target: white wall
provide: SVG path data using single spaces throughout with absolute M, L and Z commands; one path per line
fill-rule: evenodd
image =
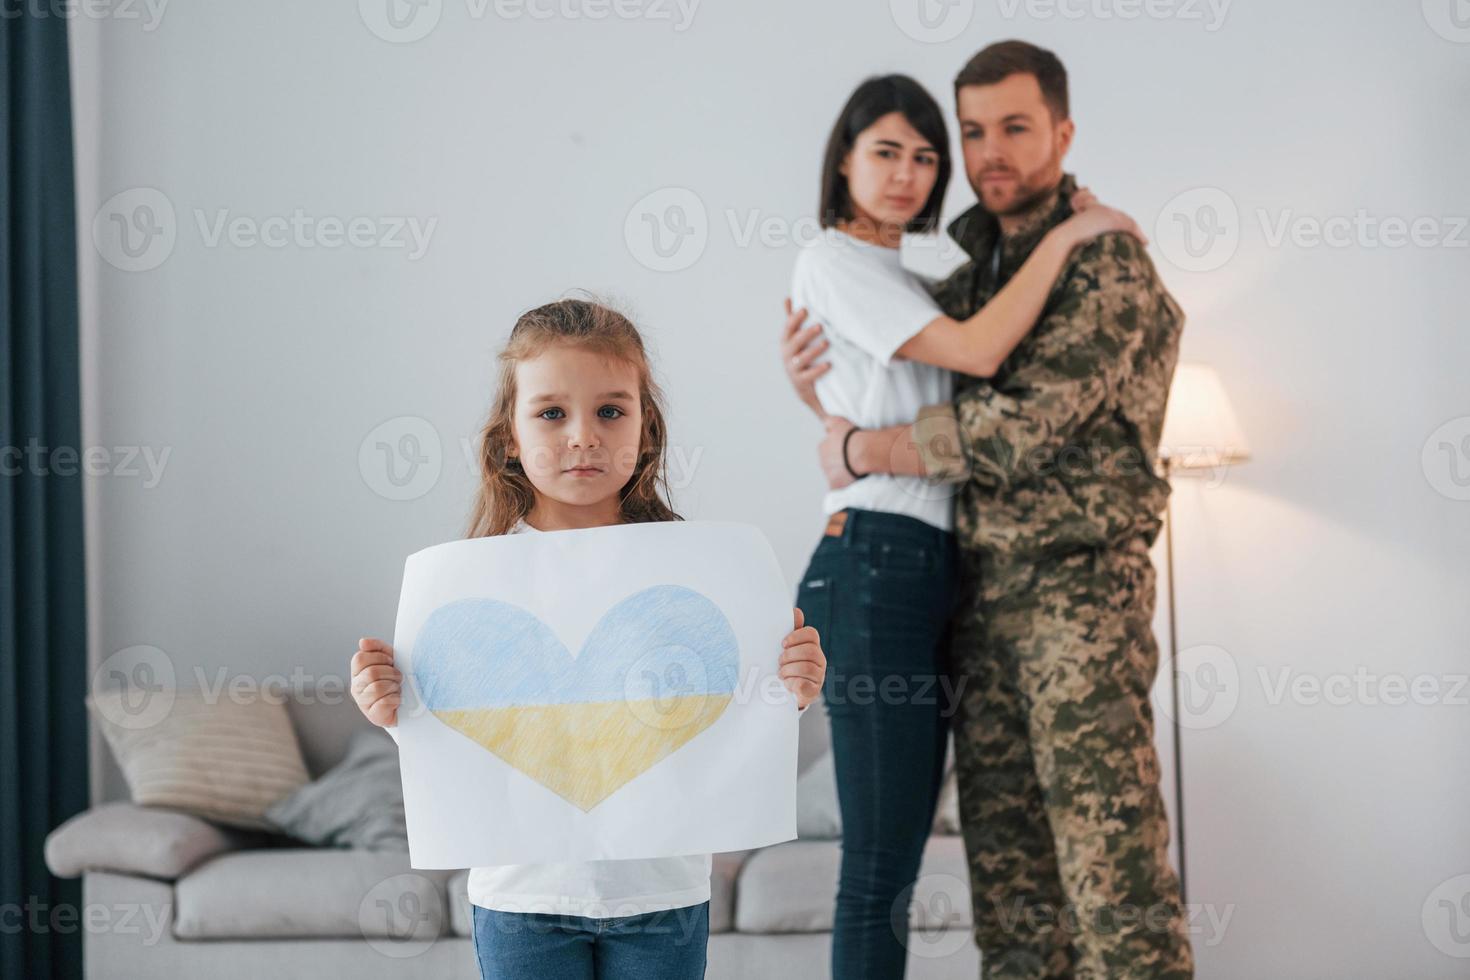
M 810 452 L 819 432 L 787 392 L 773 348 L 794 248 L 739 239 L 752 217 L 792 224 L 811 210 L 825 131 L 852 85 L 871 72 L 909 71 L 950 106 L 949 80 L 968 55 L 990 40 L 1017 35 L 1054 48 L 1070 66 L 1079 136 L 1069 164 L 1097 192 L 1155 228 L 1158 263 L 1190 316 L 1183 356 L 1218 367 L 1256 455 L 1218 486 L 1181 482 L 1176 498 L 1182 644 L 1223 648 L 1184 657 L 1185 673 L 1224 664 L 1227 687 L 1193 722 L 1185 744 L 1191 898 L 1200 904 L 1200 977 L 1463 977 L 1470 944 L 1449 930 L 1451 906 L 1470 890 L 1448 879 L 1470 873 L 1467 692 L 1448 690 L 1466 673 L 1469 495 L 1449 464 L 1470 470 L 1464 291 L 1468 232 L 1455 247 L 1303 246 L 1268 239 L 1281 217 L 1433 217 L 1441 239 L 1470 211 L 1462 177 L 1469 141 L 1470 51 L 1444 3 L 1151 3 L 1160 16 L 1114 17 L 1128 0 L 1018 4 L 995 0 L 932 6 L 959 35 L 930 44 L 900 30 L 907 0 L 859 5 L 708 0 L 671 19 L 502 16 L 473 0 L 429 0 L 433 30 L 415 43 L 389 43 L 369 30 L 380 5 L 173 2 L 150 31 L 147 8 L 75 20 L 82 227 L 113 194 L 132 192 L 104 213 L 130 214 L 154 187 L 174 209 L 175 242 L 155 268 L 129 272 L 114 237 L 85 259 L 88 445 L 169 451 L 160 481 L 120 472 L 90 481 L 93 641 L 98 659 L 140 643 L 164 650 L 180 675 L 340 674 L 360 634 L 391 635 L 402 557 L 460 532 L 473 484 L 459 441 L 472 437 L 489 401 L 493 356 L 519 311 L 581 286 L 627 301 L 655 346 L 680 460 L 697 461 L 675 501 L 685 515 L 755 521 L 771 536 L 793 585 L 818 534 L 821 482 Z M 297 207 L 313 217 L 437 220 L 426 254 L 412 261 L 402 249 L 208 246 L 195 217 L 290 215 Z M 690 190 L 707 216 L 705 250 L 681 272 L 654 272 L 624 233 L 636 201 L 669 187 Z M 424 420 L 440 441 L 438 482 L 410 501 L 386 499 L 383 465 L 360 466 L 359 450 L 376 425 L 405 417 Z M 1218 187 L 1239 213 L 1205 272 L 1188 272 L 1170 234 L 1182 191 Z M 1360 669 L 1378 677 L 1339 705 L 1274 693 L 1282 670 L 1332 683 Z M 1439 704 L 1383 705 L 1382 675 L 1432 676 Z M 1453 460 L 1429 436 L 1452 419 Z M 957 178 L 950 214 L 971 201 Z M 1206 916 L 1230 916 L 1221 938 Z M 915 264 L 942 266 L 931 248 Z

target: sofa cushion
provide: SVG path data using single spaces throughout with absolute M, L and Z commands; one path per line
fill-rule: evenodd
M 263 697 L 245 699 L 169 690 L 151 692 L 142 709 L 131 704 L 133 698 L 127 690 L 109 689 L 96 691 L 86 699 L 129 784 L 133 803 L 185 811 L 221 824 L 250 829 L 274 830 L 263 814 L 267 807 L 303 786 L 309 778 L 290 719 L 282 701 Z
M 405 815 L 397 748 L 391 738 L 379 730 L 363 730 L 353 734 L 345 756 L 332 770 L 266 809 L 265 817 L 297 840 L 314 846 L 407 851 Z
M 713 854 L 712 862 L 709 930 L 712 934 L 731 931 L 733 922 L 735 884 L 743 863 L 750 851 Z M 473 931 L 472 908 L 467 896 L 468 871 L 458 871 L 448 880 L 447 889 L 451 930 L 455 935 L 469 937 Z
M 795 840 L 756 851 L 746 861 L 737 881 L 734 926 L 737 932 L 757 934 L 823 932 L 832 930 L 841 858 L 840 841 Z M 972 920 L 969 900 L 967 864 L 961 837 L 933 836 L 927 842 L 910 909 L 910 926 L 930 930 L 970 926 Z
M 66 879 L 90 871 L 111 871 L 172 881 L 207 858 L 256 843 L 257 835 L 224 829 L 190 814 L 140 806 L 125 801 L 102 804 L 76 815 L 49 833 L 45 843 L 45 859 L 51 872 Z
M 175 887 L 175 936 L 186 939 L 306 937 L 400 938 L 409 934 L 419 938 L 438 936 L 448 924 L 444 887 L 452 872 L 411 870 L 405 853 L 281 848 L 232 853 L 211 860 L 179 879 Z

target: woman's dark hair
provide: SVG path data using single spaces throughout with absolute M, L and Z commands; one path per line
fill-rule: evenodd
M 934 186 L 923 208 L 906 227 L 909 232 L 929 232 L 935 228 L 951 171 L 951 162 L 947 129 L 939 106 L 922 85 L 908 76 L 895 74 L 868 79 L 858 86 L 843 108 L 830 134 L 824 157 L 818 217 L 822 228 L 828 228 L 854 217 L 847 181 L 840 171 L 841 165 L 860 134 L 880 118 L 892 112 L 899 112 L 934 148 L 938 156 L 938 172 Z

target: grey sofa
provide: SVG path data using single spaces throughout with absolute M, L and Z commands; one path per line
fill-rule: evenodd
M 46 854 L 53 874 L 83 877 L 85 974 L 89 978 L 271 978 L 476 977 L 465 871 L 413 871 L 403 853 L 288 847 L 215 826 L 192 816 L 115 801 L 90 809 L 53 831 Z M 838 841 L 802 839 L 751 852 L 715 855 L 712 886 L 708 977 L 712 980 L 826 978 L 840 850 Z M 978 977 L 978 955 L 971 939 L 962 842 L 954 836 L 934 836 L 929 843 L 911 911 L 909 976 L 922 980 Z M 292 720 L 312 776 L 320 775 L 340 758 L 351 734 L 366 723 L 349 700 L 333 704 L 291 704 Z M 803 769 L 827 750 L 827 721 L 818 709 L 803 717 L 800 749 Z

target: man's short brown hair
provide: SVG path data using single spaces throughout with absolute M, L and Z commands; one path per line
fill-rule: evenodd
M 974 55 L 958 74 L 954 82 L 956 97 L 963 86 L 995 84 L 1014 74 L 1030 74 L 1036 78 L 1046 103 L 1056 121 L 1069 119 L 1069 104 L 1067 74 L 1062 62 L 1050 51 L 1021 40 L 1007 40 L 990 45 Z

